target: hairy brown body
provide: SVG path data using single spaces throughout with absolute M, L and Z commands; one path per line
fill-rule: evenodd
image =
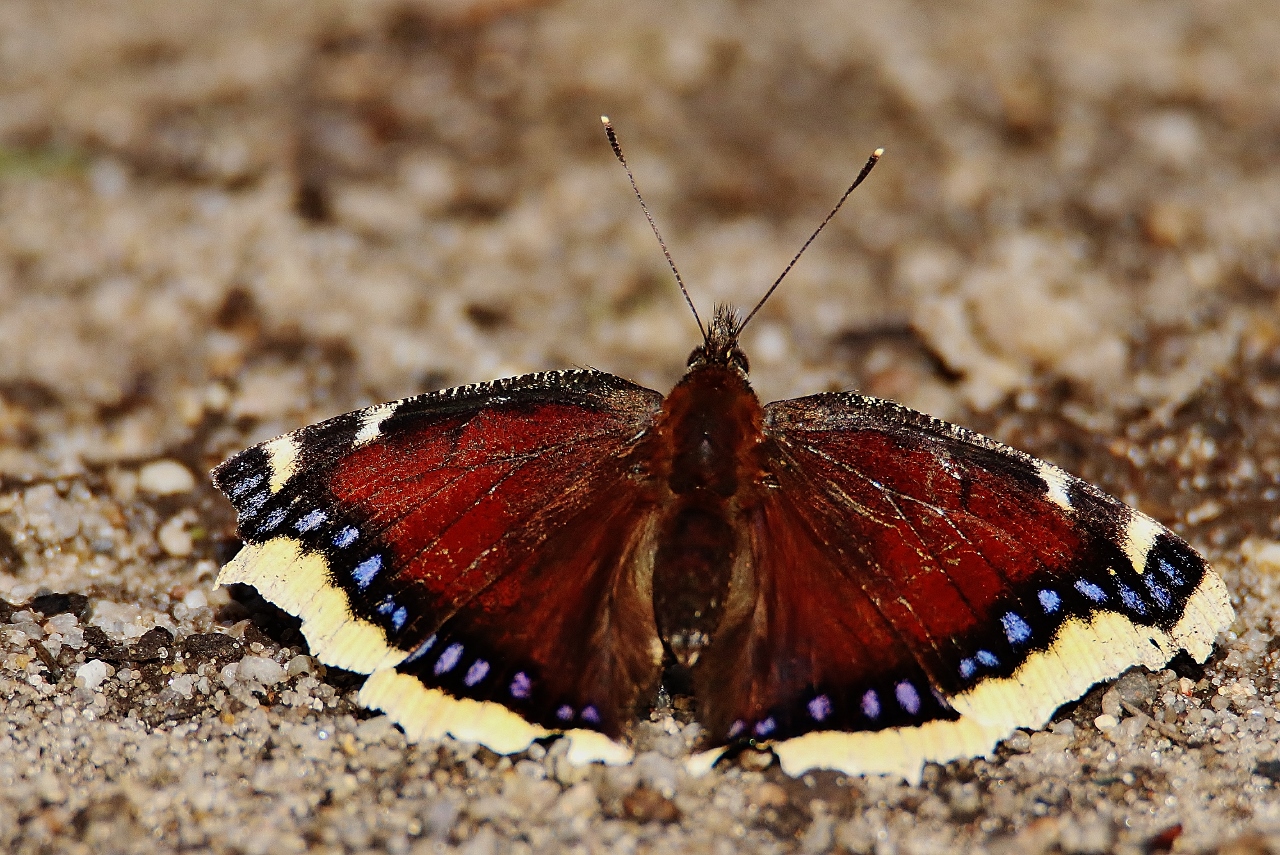
M 701 361 L 697 352 L 691 369 L 666 399 L 654 435 L 661 448 L 659 474 L 665 482 L 664 509 L 658 525 L 653 570 L 654 615 L 662 642 L 680 664 L 692 667 L 717 630 L 733 584 L 734 569 L 745 550 L 739 518 L 758 495 L 763 472 L 757 453 L 763 438 L 763 410 L 741 367 L 725 359 Z

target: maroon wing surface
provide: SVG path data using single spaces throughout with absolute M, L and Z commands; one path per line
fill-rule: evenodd
M 227 579 L 255 584 L 285 609 L 302 615 L 315 654 L 349 668 L 340 621 L 318 613 L 326 599 L 298 591 L 278 555 L 296 556 L 292 566 L 323 566 L 321 586 L 340 595 L 344 621 L 377 629 L 400 672 L 454 697 L 501 703 L 535 724 L 557 729 L 579 726 L 618 737 L 639 695 L 659 679 L 653 619 L 644 552 L 653 514 L 652 491 L 634 478 L 627 458 L 662 402 L 659 394 L 598 371 L 574 371 L 530 376 L 425 395 L 331 419 L 236 455 L 215 471 L 215 482 L 237 507 L 249 559 Z
M 745 569 L 728 611 L 731 616 L 694 676 L 704 721 L 713 740 L 788 739 L 816 731 L 878 731 L 955 721 L 971 713 L 983 685 L 1001 685 L 999 721 L 1037 727 L 1063 702 L 1076 698 L 1091 683 L 1138 663 L 1158 666 L 1184 648 L 1203 661 L 1217 632 L 1231 619 L 1220 579 L 1191 548 L 1169 530 L 1059 469 L 976 434 L 885 401 L 851 394 L 829 394 L 767 405 L 763 458 L 769 484 L 746 510 Z M 1045 673 L 1065 674 L 1063 685 L 1046 685 Z

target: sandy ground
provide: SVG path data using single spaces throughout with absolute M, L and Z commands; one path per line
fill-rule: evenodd
M 1263 852 L 1280 842 L 1280 702 L 1274 680 L 1273 616 L 1280 607 L 1280 322 L 1280 5 L 1274 2 L 766 3 L 275 2 L 63 4 L 9 0 L 0 5 L 0 598 L 0 773 L 0 846 L 15 852 L 765 852 Z M 354 678 L 324 670 L 282 616 L 211 586 L 218 565 L 236 549 L 229 509 L 207 484 L 206 470 L 234 450 L 327 415 L 417 391 L 528 371 L 589 364 L 664 389 L 678 377 L 696 332 L 596 121 L 610 114 L 698 305 L 754 302 L 877 145 L 889 152 L 745 337 L 762 398 L 855 387 L 962 421 L 1068 467 L 1177 528 L 1221 568 L 1240 615 L 1207 668 L 1131 674 L 1062 711 L 1049 732 L 1014 734 L 993 757 L 929 768 L 921 786 L 823 773 L 790 780 L 760 754 L 696 780 L 679 770 L 686 743 L 670 718 L 640 726 L 641 756 L 628 768 L 570 767 L 555 745 L 505 759 L 464 744 L 406 746 L 397 728 L 354 707 Z

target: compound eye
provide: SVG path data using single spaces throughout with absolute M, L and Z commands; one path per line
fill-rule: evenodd
M 690 353 L 687 362 L 687 367 L 691 367 L 696 364 L 702 363 L 706 361 L 706 354 L 704 346 L 699 346 Z
M 745 354 L 739 348 L 733 348 L 730 354 L 730 362 L 745 374 L 749 373 L 749 363 Z

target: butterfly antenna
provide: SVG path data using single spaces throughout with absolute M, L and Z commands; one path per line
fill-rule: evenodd
M 623 166 L 635 194 L 647 220 L 674 275 L 681 292 L 692 312 L 704 340 L 707 338 L 706 330 L 661 234 L 639 190 L 633 175 L 626 161 L 614 130 L 608 116 L 601 116 L 601 121 L 605 129 L 609 142 L 616 157 Z
M 877 163 L 884 152 L 884 148 L 878 148 L 871 155 L 853 182 L 840 198 L 831 211 L 805 242 L 790 262 L 744 320 L 739 328 L 739 332 L 750 322 L 771 296 L 802 255 L 826 226 L 834 217 L 849 196 L 864 180 Z

